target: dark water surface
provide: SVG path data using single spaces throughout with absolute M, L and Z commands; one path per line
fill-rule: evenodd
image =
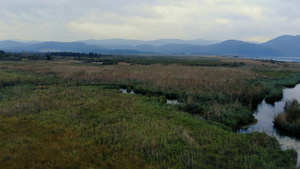
M 257 123 L 247 128 L 243 129 L 242 128 L 239 132 L 247 133 L 256 131 L 260 132 L 264 132 L 270 136 L 274 136 L 278 140 L 280 144 L 282 149 L 284 150 L 292 148 L 296 150 L 298 154 L 297 162 L 297 166 L 300 166 L 300 138 L 297 138 L 291 135 L 288 135 L 277 130 L 274 126 L 273 122 L 274 118 L 278 113 L 283 112 L 285 101 L 293 99 L 297 99 L 300 103 L 300 85 L 298 85 L 293 88 L 289 89 L 289 88 L 284 89 L 283 92 L 283 98 L 281 101 L 277 102 L 276 101 L 274 105 L 267 104 L 264 100 L 261 104 L 259 104 L 254 116 L 258 121 Z

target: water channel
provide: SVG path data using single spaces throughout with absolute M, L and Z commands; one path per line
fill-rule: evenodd
M 268 104 L 264 101 L 260 104 L 259 104 L 254 116 L 257 120 L 257 123 L 249 127 L 240 130 L 239 132 L 247 133 L 256 131 L 261 132 L 265 132 L 268 136 L 273 136 L 277 139 L 280 144 L 282 149 L 284 150 L 289 149 L 291 148 L 296 150 L 298 154 L 297 161 L 297 166 L 300 166 L 300 139 L 290 135 L 285 135 L 287 134 L 283 133 L 275 128 L 273 122 L 274 118 L 278 113 L 283 112 L 285 101 L 289 100 L 296 99 L 300 102 L 300 84 L 293 88 L 289 88 L 283 89 L 283 98 L 280 102 L 275 102 L 274 105 Z
M 183 104 L 177 100 L 168 100 L 170 99 L 166 100 L 167 105 L 168 104 L 176 105 Z M 123 88 L 119 89 L 123 94 L 135 94 L 135 92 L 133 91 L 129 91 L 126 89 L 121 89 Z
M 283 133 L 275 128 L 273 122 L 274 118 L 278 113 L 283 112 L 284 106 L 286 101 L 288 100 L 297 99 L 300 103 L 300 84 L 298 85 L 297 85 L 293 88 L 287 88 L 283 89 L 283 98 L 280 102 L 275 102 L 274 105 L 269 104 L 264 101 L 260 104 L 258 105 L 257 109 L 254 114 L 255 119 L 257 119 L 257 123 L 255 124 L 239 130 L 238 132 L 242 133 L 259 132 L 265 132 L 268 136 L 273 136 L 277 139 L 280 144 L 282 149 L 284 150 L 288 149 L 292 149 L 291 148 L 296 150 L 298 154 L 297 161 L 297 165 L 299 168 L 300 164 L 300 138 L 297 138 L 293 136 Z M 176 100 L 167 100 L 167 104 L 171 104 L 175 105 L 178 104 L 182 104 Z M 128 91 L 125 89 L 120 89 L 121 92 L 125 94 L 135 94 L 134 91 Z

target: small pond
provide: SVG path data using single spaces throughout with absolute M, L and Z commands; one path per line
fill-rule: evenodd
M 289 88 L 283 89 L 283 98 L 280 102 L 275 102 L 274 105 L 268 104 L 264 101 L 260 104 L 259 104 L 257 109 L 254 114 L 254 116 L 257 120 L 257 123 L 253 125 L 243 129 L 242 129 L 237 132 L 246 133 L 257 131 L 260 132 L 264 132 L 270 136 L 274 136 L 279 142 L 283 150 L 287 149 L 292 148 L 296 150 L 298 154 L 297 162 L 297 166 L 300 166 L 300 138 L 297 138 L 293 136 L 283 133 L 275 128 L 273 122 L 274 118 L 278 113 L 283 112 L 285 101 L 293 99 L 298 99 L 296 100 L 300 101 L 300 85 L 298 85 L 293 88 Z
M 127 89 L 120 89 L 120 91 L 124 94 L 135 94 L 134 91 L 127 91 Z
M 168 104 L 176 105 L 183 104 L 177 100 L 169 100 L 169 99 L 165 102 Z M 129 91 L 126 89 L 118 89 L 124 94 L 135 94 L 134 91 Z
M 176 105 L 183 104 L 177 100 L 167 100 L 168 101 L 165 103 L 169 104 Z

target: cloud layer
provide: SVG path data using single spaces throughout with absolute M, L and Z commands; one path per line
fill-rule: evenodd
M 117 38 L 150 40 L 162 38 L 201 39 L 221 40 L 230 39 L 234 39 L 256 41 L 264 41 L 283 34 L 289 34 L 294 35 L 299 34 L 300 22 L 300 1 L 292 0 L 287 1 L 277 0 L 266 0 L 262 1 L 258 0 L 156 0 L 148 1 L 132 0 L 128 1 L 120 0 L 101 1 L 95 0 L 54 0 L 50 1 L 42 0 L 10 0 L 0 2 L 0 39 L 48 40 L 69 41 L 88 39 L 100 39 Z

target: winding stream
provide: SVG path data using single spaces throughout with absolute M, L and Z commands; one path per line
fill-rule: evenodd
M 283 89 L 283 98 L 281 101 L 277 102 L 276 101 L 274 105 L 267 104 L 264 100 L 261 104 L 259 104 L 254 116 L 257 120 L 257 123 L 247 128 L 242 129 L 237 132 L 245 133 L 254 132 L 254 131 L 263 132 L 270 136 L 274 136 L 278 141 L 280 144 L 282 149 L 284 150 L 292 148 L 296 150 L 298 154 L 297 161 L 297 166 L 300 166 L 300 138 L 297 138 L 293 136 L 289 136 L 277 130 L 274 126 L 273 122 L 275 115 L 283 111 L 283 108 L 285 104 L 285 101 L 293 99 L 298 99 L 296 100 L 300 101 L 300 84 L 292 88 L 288 89 L 290 88 Z
M 284 107 L 285 103 L 287 100 L 296 99 L 300 102 L 300 84 L 298 85 L 297 85 L 293 88 L 287 88 L 283 89 L 283 98 L 280 102 L 275 102 L 274 105 L 268 104 L 264 101 L 260 104 L 258 105 L 257 109 L 254 114 L 255 119 L 257 119 L 257 123 L 255 124 L 239 130 L 239 131 L 236 132 L 243 133 L 248 133 L 257 131 L 258 132 L 265 132 L 268 136 L 273 136 L 277 139 L 280 144 L 282 149 L 284 150 L 289 149 L 291 148 L 296 150 L 298 154 L 297 161 L 297 166 L 300 166 L 300 138 L 297 138 L 293 136 L 286 135 L 286 134 L 279 131 L 275 128 L 273 122 L 274 118 L 278 113 L 283 112 Z M 167 100 L 167 104 L 171 104 L 176 105 L 181 103 L 176 100 Z M 120 89 L 121 92 L 125 94 L 135 94 L 133 90 L 129 92 L 125 89 Z

